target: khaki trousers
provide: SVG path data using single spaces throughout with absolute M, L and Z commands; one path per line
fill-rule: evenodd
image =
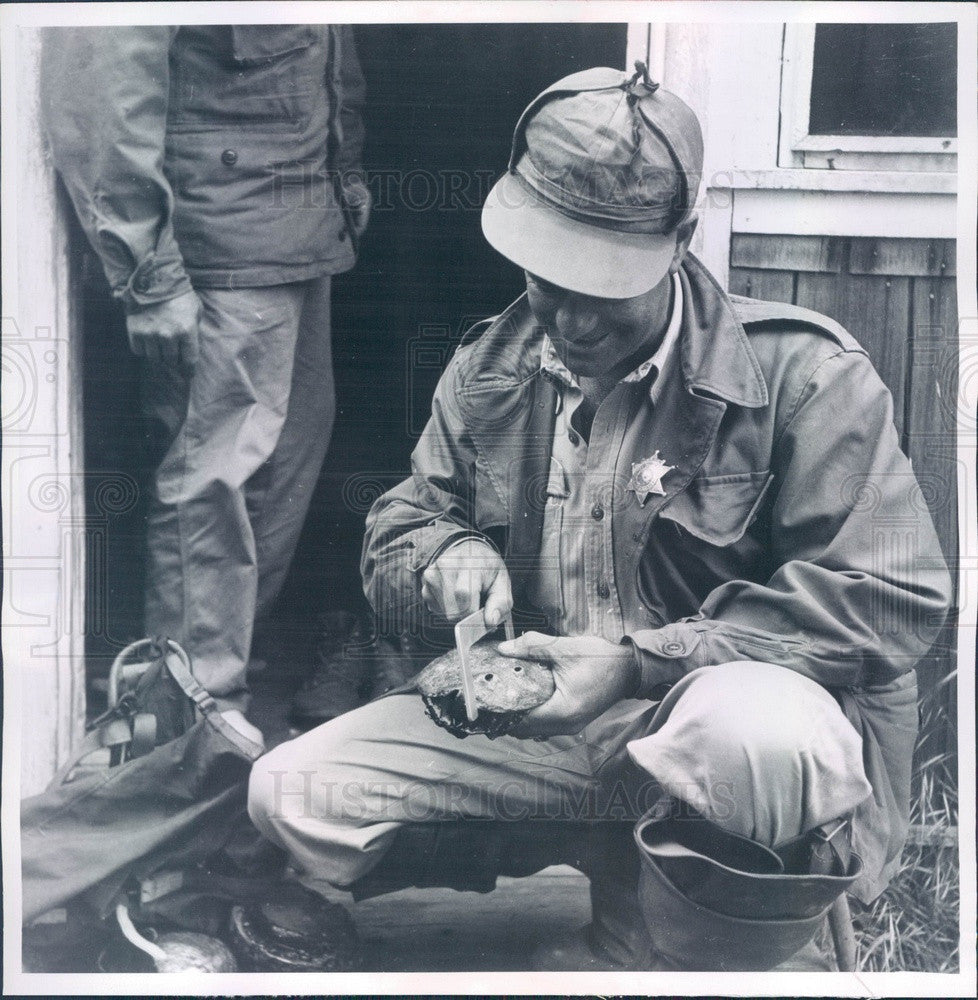
M 678 682 L 660 704 L 623 700 L 576 735 L 540 741 L 472 736 L 460 741 L 427 718 L 420 695 L 400 694 L 382 698 L 274 749 L 255 763 L 249 786 L 249 813 L 261 833 L 290 852 L 303 870 L 336 886 L 348 886 L 379 862 L 402 824 L 469 818 L 502 820 L 635 820 L 666 790 L 688 802 L 723 828 L 775 847 L 820 824 L 846 814 L 872 792 L 862 766 L 860 737 L 829 693 L 810 679 L 772 664 L 744 661 L 697 669 Z
M 203 306 L 199 358 L 191 377 L 160 363 L 145 364 L 142 403 L 153 424 L 162 458 L 155 474 L 147 529 L 146 632 L 173 636 L 192 654 L 195 675 L 223 707 L 247 707 L 245 674 L 255 618 L 268 610 L 284 581 L 331 436 L 335 406 L 330 334 L 330 277 L 268 288 L 198 289 Z

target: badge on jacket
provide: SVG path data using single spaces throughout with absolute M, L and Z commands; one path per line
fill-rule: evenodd
M 666 464 L 657 450 L 653 455 L 637 463 L 632 463 L 632 475 L 625 489 L 634 492 L 642 508 L 650 494 L 665 496 L 666 491 L 662 484 L 662 480 L 667 473 L 675 468 Z

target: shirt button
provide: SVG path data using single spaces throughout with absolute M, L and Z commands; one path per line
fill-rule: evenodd
M 685 648 L 682 643 L 675 641 L 668 641 L 663 644 L 662 649 L 665 654 L 672 656 L 677 656 L 685 653 Z
M 604 516 L 604 509 L 600 504 L 596 504 L 591 510 L 591 514 L 592 518 L 598 521 L 602 520 Z
M 238 155 L 236 151 L 232 149 L 225 149 L 221 155 L 221 159 L 224 164 L 230 166 L 235 165 L 238 159 Z
M 610 595 L 610 590 L 607 584 L 603 579 L 597 584 L 597 594 L 600 599 L 607 599 Z
M 580 439 L 577 433 L 572 430 L 568 430 L 568 439 L 572 445 L 577 445 Z

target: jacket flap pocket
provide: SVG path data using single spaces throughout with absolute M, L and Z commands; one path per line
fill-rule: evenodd
M 685 490 L 675 496 L 669 504 L 661 510 L 660 516 L 674 522 L 693 536 L 714 545 L 723 546 L 731 545 L 741 539 L 757 515 L 774 477 L 766 470 L 761 472 L 694 478 Z
M 236 25 L 232 27 L 233 53 L 236 61 L 242 63 L 264 62 L 288 53 L 310 47 L 316 39 L 317 27 L 312 25 Z
M 494 527 L 503 528 L 508 526 L 509 521 L 505 504 L 505 494 L 493 471 L 481 456 L 478 456 L 475 463 L 474 519 L 475 527 L 481 531 Z

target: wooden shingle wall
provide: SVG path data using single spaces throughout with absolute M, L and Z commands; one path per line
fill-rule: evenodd
M 905 453 L 910 457 L 952 572 L 957 560 L 956 454 L 957 326 L 955 287 L 956 262 L 954 241 L 941 239 L 900 239 L 734 234 L 731 241 L 729 290 L 737 294 L 798 304 L 828 315 L 844 325 L 865 348 L 893 397 L 895 421 Z M 954 751 L 954 683 L 942 683 L 954 671 L 954 624 L 945 627 L 935 648 L 917 667 L 926 735 L 920 748 L 918 764 Z

